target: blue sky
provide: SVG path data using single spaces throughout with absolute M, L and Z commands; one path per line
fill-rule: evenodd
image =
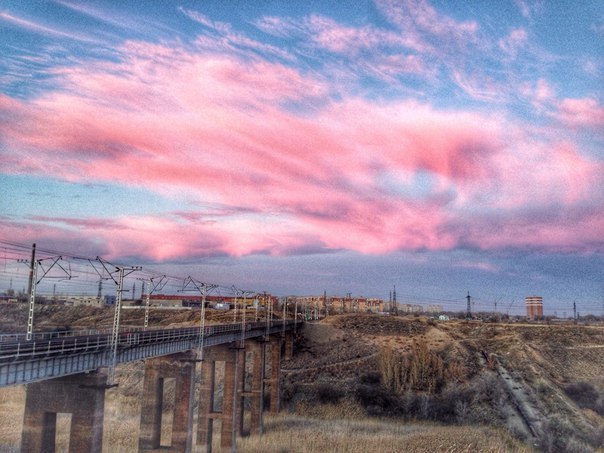
M 469 289 L 480 301 L 519 301 L 529 294 L 543 294 L 547 310 L 561 311 L 575 300 L 597 314 L 603 310 L 604 109 L 602 105 L 604 6 L 598 1 L 573 2 L 381 0 L 372 2 L 149 2 L 3 1 L 0 10 L 0 240 L 106 257 L 181 274 L 283 294 L 353 293 L 386 298 L 395 283 L 408 302 L 441 299 L 457 305 Z

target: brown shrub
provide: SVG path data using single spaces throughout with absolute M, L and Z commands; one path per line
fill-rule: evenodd
M 578 405 L 582 408 L 590 409 L 598 413 L 599 415 L 604 416 L 604 397 L 590 384 L 586 382 L 579 382 L 570 384 L 565 387 L 565 391 L 570 398 Z
M 316 384 L 315 388 L 316 394 L 320 402 L 324 404 L 337 404 L 344 395 L 344 391 L 339 387 L 333 384 L 325 382 Z
M 456 360 L 441 356 L 430 349 L 425 341 L 414 341 L 408 351 L 403 354 L 387 346 L 381 349 L 378 356 L 378 366 L 381 376 L 383 385 L 394 392 L 400 394 L 407 390 L 411 390 L 432 393 L 438 391 L 448 381 L 460 382 L 466 378 L 467 371 L 464 365 Z

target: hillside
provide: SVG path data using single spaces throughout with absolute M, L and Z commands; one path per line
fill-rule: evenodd
M 496 324 L 460 321 L 438 322 L 424 318 L 350 314 L 331 317 L 317 323 L 307 325 L 296 357 L 285 365 L 285 395 L 297 412 L 313 405 L 308 401 L 334 402 L 349 399 L 363 407 L 365 414 L 415 420 L 426 420 L 451 424 L 484 424 L 504 428 L 518 438 L 545 451 L 590 451 L 604 443 L 604 326 L 521 324 Z M 424 381 L 404 371 L 416 366 Z
M 593 451 L 604 442 L 604 375 L 604 326 L 594 326 L 478 323 L 455 321 L 438 323 L 425 318 L 348 314 L 306 324 L 296 335 L 297 352 L 293 359 L 282 363 L 282 414 L 266 417 L 266 434 L 260 438 L 249 437 L 238 440 L 240 451 L 316 451 L 318 445 L 331 445 L 330 451 L 531 451 L 534 447 L 542 451 Z M 135 451 L 143 373 L 142 362 L 118 367 L 119 387 L 107 391 L 105 430 L 105 451 Z M 113 322 L 111 309 L 55 307 L 41 307 L 36 313 L 36 325 L 41 329 L 107 327 Z M 0 389 L 1 451 L 16 451 L 20 436 L 20 423 L 23 411 L 24 387 Z M 191 310 L 170 311 L 152 310 L 152 325 L 196 325 L 199 313 Z M 25 306 L 3 307 L 2 329 L 21 330 L 26 317 Z M 123 310 L 123 324 L 141 325 L 143 312 L 139 310 Z M 233 321 L 233 312 L 208 311 L 208 322 Z

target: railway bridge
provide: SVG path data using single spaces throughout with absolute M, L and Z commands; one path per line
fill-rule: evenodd
M 261 434 L 263 430 L 264 395 L 268 392 L 270 403 L 266 409 L 272 412 L 279 412 L 279 377 L 281 356 L 291 357 L 293 350 L 293 334 L 300 321 L 285 320 L 244 324 L 226 324 L 170 329 L 121 327 L 118 333 L 99 330 L 41 333 L 26 335 L 0 335 L 0 387 L 27 384 L 21 446 L 23 452 L 55 452 L 56 422 L 58 413 L 72 413 L 69 450 L 73 452 L 102 452 L 105 391 L 114 384 L 115 366 L 144 359 L 145 367 L 138 448 L 140 452 L 162 451 L 175 452 L 192 452 L 193 414 L 195 395 L 199 394 L 196 443 L 211 452 L 214 420 L 220 420 L 220 446 L 225 449 L 234 448 L 237 435 L 243 435 L 244 401 L 247 397 L 251 403 L 250 434 Z M 165 379 L 174 379 L 175 389 L 171 443 L 167 445 L 160 445 Z M 222 405 L 215 398 L 217 382 L 216 362 L 224 362 Z M 246 363 L 250 359 L 251 378 L 246 386 Z M 200 389 L 195 391 L 196 372 L 201 372 Z

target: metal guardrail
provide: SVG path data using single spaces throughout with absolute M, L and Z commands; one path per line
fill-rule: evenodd
M 101 329 L 85 329 L 75 330 L 71 329 L 67 330 L 56 330 L 45 332 L 36 332 L 32 333 L 32 340 L 46 340 L 56 338 L 97 335 L 111 335 L 112 331 L 111 327 Z M 0 344 L 4 342 L 27 341 L 27 334 L 21 333 L 6 333 L 4 334 L 0 334 Z M 149 327 L 146 329 L 140 326 L 130 326 L 124 325 L 120 328 L 120 332 L 150 331 L 153 330 L 166 330 L 165 328 L 157 327 Z
M 68 335 L 64 332 L 38 332 L 29 340 L 22 334 L 15 336 L 5 335 L 0 344 L 0 387 L 27 383 L 90 371 L 109 366 L 111 362 L 111 333 L 106 329 L 100 330 L 74 331 Z M 123 328 L 117 338 L 117 363 L 123 363 L 182 352 L 198 350 L 201 343 L 200 327 L 184 327 L 186 328 L 163 329 Z M 204 328 L 203 343 L 206 347 L 282 333 L 301 321 L 287 320 L 288 321 L 258 322 L 246 324 L 244 333 L 241 324 L 227 324 L 209 325 Z
M 0 340 L 0 362 L 30 360 L 55 356 L 80 354 L 110 349 L 111 335 L 111 329 L 91 330 L 82 331 L 56 332 L 40 332 L 33 334 L 31 340 L 26 340 L 25 334 L 4 334 Z M 131 347 L 148 344 L 153 344 L 199 338 L 201 328 L 195 327 L 190 327 L 170 329 L 144 329 L 139 327 L 133 328 L 123 327 L 118 336 L 118 348 Z M 206 326 L 204 330 L 204 338 L 227 333 L 242 333 L 241 324 L 223 324 Z M 266 322 L 248 323 L 245 327 L 246 331 L 266 328 Z M 282 326 L 284 322 L 273 321 L 270 328 Z M 285 325 L 291 325 L 295 321 L 287 321 Z

